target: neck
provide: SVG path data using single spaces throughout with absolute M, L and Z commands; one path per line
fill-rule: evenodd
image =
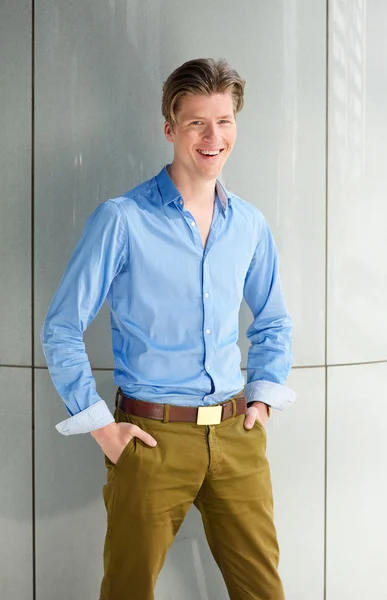
M 176 187 L 184 198 L 185 204 L 193 204 L 198 206 L 202 206 L 214 203 L 215 195 L 216 179 L 210 180 L 192 178 L 186 170 L 181 169 L 173 162 L 168 168 L 168 173 Z

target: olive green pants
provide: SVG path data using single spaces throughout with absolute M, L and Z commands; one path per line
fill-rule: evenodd
M 230 418 L 217 425 L 206 426 L 193 423 L 169 423 L 128 415 L 116 409 L 114 419 L 133 423 L 151 434 L 159 443 L 153 448 L 134 438 L 128 443 L 115 466 L 105 455 L 108 479 L 103 491 L 107 515 L 107 530 L 104 551 L 104 575 L 101 587 L 100 600 L 153 600 L 155 584 L 168 550 L 193 502 L 201 513 L 209 546 L 222 573 L 231 600 L 284 600 L 283 588 L 277 571 L 279 552 L 273 517 L 273 505 L 270 472 L 266 454 L 266 430 L 259 422 L 250 431 L 244 428 L 244 415 Z

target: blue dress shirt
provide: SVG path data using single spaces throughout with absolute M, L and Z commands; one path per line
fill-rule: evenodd
M 98 313 L 105 299 L 109 304 L 114 360 L 114 381 L 126 395 L 151 402 L 196 406 L 212 405 L 223 402 L 243 389 L 245 382 L 240 366 L 241 354 L 238 345 L 238 315 L 243 296 L 253 313 L 253 321 L 246 333 L 251 343 L 248 354 L 246 396 L 248 402 L 261 401 L 281 410 L 293 402 L 297 394 L 283 385 L 291 368 L 291 321 L 285 305 L 279 276 L 277 254 L 272 234 L 264 217 L 255 207 L 229 192 L 218 182 L 212 223 L 205 249 L 195 219 L 184 205 L 184 200 L 164 167 L 158 175 L 117 198 L 108 200 L 99 205 L 89 217 L 50 305 L 41 330 L 41 340 L 50 375 L 57 391 L 64 401 L 70 417 L 55 426 L 63 434 L 85 433 L 112 423 L 114 419 L 107 405 L 98 394 L 83 340 L 83 333 Z

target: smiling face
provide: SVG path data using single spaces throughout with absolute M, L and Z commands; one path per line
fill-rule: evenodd
M 164 126 L 164 132 L 167 139 L 174 144 L 174 166 L 191 178 L 196 179 L 214 180 L 218 177 L 235 144 L 236 136 L 236 126 L 232 96 L 230 92 L 212 94 L 211 96 L 203 95 L 185 96 L 180 100 L 180 104 L 177 114 L 177 123 L 173 126 L 167 121 Z

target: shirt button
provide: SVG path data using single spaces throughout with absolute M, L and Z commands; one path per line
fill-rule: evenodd
M 207 291 L 205 294 L 206 299 L 207 298 L 209 297 L 209 293 Z
M 210 365 L 206 364 L 205 367 L 208 372 L 210 369 Z
M 193 221 L 191 221 L 191 226 L 194 227 L 195 227 L 196 223 Z
M 182 199 L 179 201 L 181 205 L 183 204 L 183 200 Z
M 210 329 L 206 329 L 206 334 L 210 334 L 211 332 L 211 330 Z

